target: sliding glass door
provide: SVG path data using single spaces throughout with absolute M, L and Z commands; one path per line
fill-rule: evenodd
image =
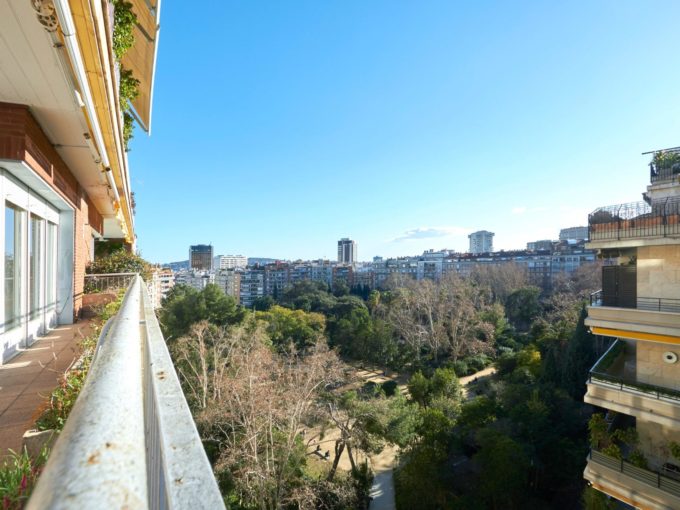
M 57 320 L 56 288 L 57 282 L 56 276 L 57 272 L 57 225 L 52 222 L 47 222 L 45 258 L 46 258 L 45 283 L 45 324 L 47 329 L 56 326 Z
M 4 221 L 1 221 L 5 261 L 1 266 L 4 285 L 1 290 L 4 301 L 3 316 L 0 322 L 0 363 L 13 355 L 18 348 L 28 346 L 49 329 L 57 324 L 57 266 L 59 212 L 35 192 L 6 174 L 0 173 L 0 191 L 4 204 Z
M 23 288 L 22 281 L 22 271 L 23 267 L 22 244 L 23 220 L 26 212 L 9 202 L 5 202 L 5 227 L 4 298 L 4 312 L 3 331 L 10 331 L 21 325 L 22 319 L 22 292 Z

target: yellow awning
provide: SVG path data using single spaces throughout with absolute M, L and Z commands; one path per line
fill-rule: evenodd
M 123 67 L 132 71 L 135 78 L 139 80 L 139 97 L 132 103 L 139 122 L 144 130 L 150 133 L 153 89 L 156 59 L 156 52 L 159 32 L 160 6 L 160 0 L 131 0 L 133 10 L 137 17 L 137 23 L 134 34 L 135 42 L 133 46 L 124 56 L 122 60 Z

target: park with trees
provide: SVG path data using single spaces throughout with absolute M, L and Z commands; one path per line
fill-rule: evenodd
M 276 297 L 258 300 L 253 310 L 246 310 L 212 284 L 201 291 L 181 286 L 172 289 L 158 315 L 182 384 L 229 509 L 367 509 L 373 474 L 369 459 L 387 447 L 398 449 L 394 475 L 397 509 L 606 508 L 608 503 L 585 487 L 582 475 L 588 449 L 588 426 L 593 410 L 582 402 L 588 371 L 604 347 L 585 328 L 585 297 L 599 286 L 597 267 L 586 267 L 556 280 L 550 291 L 531 286 L 526 271 L 512 264 L 477 268 L 470 276 L 448 274 L 438 281 L 394 277 L 378 290 L 340 288 L 333 291 L 324 283 L 301 281 Z M 391 375 L 391 384 L 374 384 L 357 376 L 365 366 Z M 489 367 L 492 374 L 463 386 L 459 379 Z

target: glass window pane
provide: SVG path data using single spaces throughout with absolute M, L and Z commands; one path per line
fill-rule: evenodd
M 44 221 L 31 213 L 29 227 L 29 278 L 30 300 L 30 319 L 34 318 L 38 316 L 40 311 L 41 297 L 42 255 L 42 232 Z
M 20 316 L 21 294 L 21 273 L 22 265 L 21 260 L 22 256 L 21 251 L 21 238 L 23 211 L 9 203 L 6 203 L 5 214 L 5 256 L 4 277 L 5 281 L 4 292 L 5 290 L 4 324 L 5 330 L 9 329 L 19 324 Z
M 56 232 L 57 226 L 52 223 L 48 223 L 47 231 L 46 254 L 46 306 L 51 309 L 56 305 L 56 280 L 55 275 L 56 271 Z

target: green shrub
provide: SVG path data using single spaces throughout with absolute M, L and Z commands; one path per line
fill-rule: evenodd
M 491 363 L 491 359 L 487 356 L 483 354 L 478 354 L 478 355 L 466 358 L 465 361 L 467 364 L 470 372 L 474 373 L 484 369 Z
M 120 107 L 122 111 L 127 111 L 129 107 L 129 103 L 135 100 L 139 94 L 139 86 L 140 82 L 133 75 L 132 71 L 121 67 L 119 87 L 119 95 Z
M 602 447 L 610 442 L 608 431 L 608 425 L 602 413 L 596 413 L 591 416 L 588 424 L 590 447 L 597 449 Z
M 451 365 L 455 373 L 458 377 L 462 377 L 468 375 L 470 369 L 469 369 L 468 365 L 465 361 L 461 360 L 454 361 Z
M 100 323 L 94 327 L 92 333 L 80 342 L 82 353 L 79 364 L 61 376 L 58 386 L 51 393 L 44 409 L 36 422 L 36 429 L 41 430 L 62 430 L 69 415 L 85 382 L 91 364 L 101 328 L 100 325 L 110 319 L 120 308 L 125 291 L 120 291 L 117 299 L 103 307 L 98 318 Z
M 615 444 L 610 444 L 610 445 L 602 449 L 601 452 L 603 454 L 616 459 L 622 459 L 622 455 L 621 450 L 619 446 Z
M 647 460 L 644 456 L 640 450 L 634 450 L 629 456 L 627 460 L 633 465 L 639 468 L 643 469 L 647 469 L 649 468 Z
M 133 138 L 134 126 L 134 120 L 133 115 L 126 111 L 123 114 L 124 125 L 123 128 L 123 140 L 126 153 L 129 149 L 129 141 Z
M 151 265 L 141 257 L 124 249 L 121 249 L 107 256 L 99 258 L 88 265 L 85 273 L 92 274 L 123 273 L 139 273 L 143 278 L 148 279 L 151 275 Z
M 114 17 L 113 40 L 113 50 L 116 58 L 119 62 L 128 50 L 133 46 L 135 41 L 134 32 L 134 28 L 138 18 L 132 9 L 132 3 L 121 0 L 114 0 Z
M 62 430 L 69 415 L 85 382 L 91 359 L 84 360 L 80 368 L 70 370 L 61 377 L 59 382 L 59 386 L 53 390 L 49 398 L 47 406 L 36 422 L 36 427 L 40 430 Z
M 43 449 L 37 458 L 33 461 L 25 450 L 20 454 L 10 450 L 10 456 L 6 458 L 2 466 L 0 466 L 0 499 L 2 503 L 3 510 L 11 510 L 23 508 L 36 484 L 39 475 L 47 459 L 48 453 L 48 449 Z
M 675 459 L 680 460 L 680 444 L 674 441 L 672 441 L 669 446 L 669 447 L 671 454 Z

